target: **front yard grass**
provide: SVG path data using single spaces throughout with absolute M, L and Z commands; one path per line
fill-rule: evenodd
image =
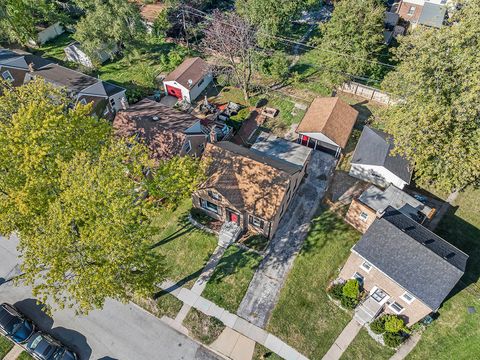
M 217 305 L 235 314 L 243 298 L 256 269 L 261 261 L 261 256 L 253 252 L 241 248 L 235 245 L 231 245 L 227 250 L 216 267 L 202 295 L 206 298 L 212 301 Z
M 23 351 L 19 356 L 17 359 L 18 360 L 33 360 L 33 357 L 25 351 Z
M 5 337 L 1 335 L 0 336 L 0 359 L 3 359 L 8 352 L 13 348 L 13 343 Z
M 252 359 L 255 360 L 282 360 L 282 358 L 273 352 L 258 343 L 255 344 L 255 349 L 254 354 Z
M 66 56 L 64 50 L 65 47 L 74 41 L 72 34 L 68 32 L 64 32 L 64 33 L 52 40 L 47 42 L 39 47 L 38 49 L 34 49 L 35 52 L 39 52 L 42 57 L 46 57 L 59 62 L 62 63 L 64 62 Z
M 160 229 L 159 233 L 156 237 L 153 245 L 159 252 L 165 256 L 166 277 L 171 280 L 185 285 L 190 287 L 198 277 L 209 258 L 213 252 L 217 244 L 217 239 L 215 235 L 207 233 L 196 228 L 188 221 L 188 214 L 191 208 L 191 199 L 186 199 L 174 210 L 166 210 L 157 218 L 156 223 Z
M 190 332 L 192 336 L 204 344 L 209 345 L 218 338 L 218 337 L 225 328 L 225 325 L 219 320 L 213 317 L 208 316 L 193 308 L 192 308 L 185 319 L 183 324 Z
M 360 234 L 333 213 L 326 210 L 313 219 L 310 231 L 301 252 L 295 261 L 294 266 L 281 293 L 279 301 L 268 325 L 268 330 L 308 357 L 314 359 L 321 359 L 350 320 L 352 316 L 341 309 L 328 298 L 326 291 L 329 281 L 336 277 L 338 271 L 349 255 L 351 246 L 359 240 Z
M 356 337 L 346 350 L 342 356 L 340 360 L 368 360 L 373 359 L 380 360 L 384 359 L 386 360 L 390 358 L 396 351 L 386 346 L 383 346 L 375 341 L 368 333 L 366 329 L 362 328 Z

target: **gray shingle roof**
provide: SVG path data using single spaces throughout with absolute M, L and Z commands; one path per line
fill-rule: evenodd
M 407 159 L 399 155 L 391 155 L 390 153 L 394 146 L 392 136 L 382 131 L 365 126 L 358 142 L 351 161 L 352 164 L 358 164 L 380 166 L 385 168 L 409 184 L 412 174 L 412 169 Z
M 438 28 L 442 27 L 446 14 L 447 9 L 446 6 L 439 5 L 433 3 L 425 2 L 423 7 L 422 12 L 417 23 L 427 26 Z
M 463 275 L 468 257 L 467 255 L 443 239 L 391 207 L 388 207 L 382 218 L 376 219 L 352 250 L 356 252 L 397 283 L 403 288 L 419 299 L 433 310 L 438 309 L 443 301 Z

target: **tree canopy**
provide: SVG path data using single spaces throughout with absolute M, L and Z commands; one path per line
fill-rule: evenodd
M 406 155 L 414 164 L 417 181 L 423 184 L 431 184 L 443 191 L 459 190 L 470 184 L 478 184 L 480 179 L 480 108 L 477 101 L 480 96 L 480 64 L 478 60 L 478 49 L 480 45 L 480 35 L 478 31 L 480 20 L 480 0 L 471 0 L 456 16 L 452 25 L 437 29 L 421 28 L 402 38 L 395 54 L 400 63 L 384 80 L 383 87 L 389 92 L 398 96 L 401 100 L 397 105 L 386 108 L 382 115 L 386 124 L 386 130 L 394 136 L 397 152 Z
M 380 65 L 376 61 L 385 47 L 383 34 L 384 26 L 384 5 L 378 0 L 343 0 L 336 3 L 331 19 L 321 26 L 321 36 L 314 41 L 319 45 L 314 51 L 319 67 L 328 78 L 330 83 L 337 85 L 344 81 L 349 75 L 358 76 L 370 75 L 381 71 Z
M 85 8 L 85 14 L 76 25 L 76 31 L 73 37 L 81 43 L 83 49 L 91 58 L 96 59 L 99 50 L 113 51 L 117 47 L 122 47 L 130 44 L 136 40 L 145 30 L 137 5 L 127 0 L 94 0 Z

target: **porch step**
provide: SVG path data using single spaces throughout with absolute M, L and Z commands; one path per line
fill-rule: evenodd
M 242 231 L 241 227 L 236 224 L 237 223 L 229 222 L 225 222 L 222 226 L 220 230 L 219 235 L 218 245 L 225 248 L 232 244 L 234 242 L 238 239 Z

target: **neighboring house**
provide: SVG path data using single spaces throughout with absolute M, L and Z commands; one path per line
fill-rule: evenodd
M 402 19 L 413 25 L 420 24 L 438 28 L 442 26 L 447 12 L 447 5 L 451 5 L 454 1 L 444 0 L 402 0 L 397 8 L 397 12 Z
M 35 45 L 42 45 L 47 42 L 55 38 L 64 33 L 64 29 L 62 25 L 58 22 L 48 26 L 39 25 L 35 28 L 38 30 L 37 37 L 35 40 L 30 40 L 30 44 Z
M 394 12 L 385 11 L 384 24 L 384 39 L 386 44 L 389 45 L 393 39 L 399 35 L 403 35 L 405 31 L 404 27 L 398 25 L 399 21 L 399 14 Z
M 113 49 L 110 50 L 106 47 L 96 52 L 95 59 L 91 59 L 83 50 L 79 42 L 73 42 L 63 49 L 64 50 L 67 60 L 80 64 L 86 67 L 92 68 L 96 62 L 101 64 L 108 60 L 112 59 L 115 54 L 119 51 L 118 47 L 115 45 Z
M 324 97 L 314 99 L 296 130 L 299 143 L 314 149 L 318 149 L 339 156 L 343 148 L 345 148 L 355 123 L 358 116 L 358 111 L 354 109 L 344 101 L 337 97 Z
M 214 79 L 207 63 L 202 59 L 198 57 L 187 59 L 173 71 L 164 78 L 163 83 L 166 95 L 174 96 L 180 100 L 184 100 L 189 103 L 195 100 L 200 94 L 210 83 Z
M 355 317 L 361 322 L 366 323 L 371 321 L 382 312 L 397 314 L 403 318 L 409 327 L 431 313 L 437 311 L 444 300 L 464 274 L 468 256 L 464 253 L 443 239 L 392 207 L 388 207 L 381 218 L 376 219 L 359 241 L 351 248 L 351 254 L 340 273 L 340 278 L 346 280 L 352 278 L 357 278 L 368 294 L 367 298 L 357 307 Z
M 252 148 L 246 148 L 227 141 L 220 142 L 215 144 L 207 144 L 202 161 L 209 161 L 207 172 L 208 179 L 192 196 L 194 207 L 202 210 L 211 217 L 224 222 L 234 222 L 244 231 L 249 230 L 263 235 L 271 239 L 274 235 L 277 228 L 304 176 L 307 164 L 311 156 L 311 150 L 299 145 L 264 133 Z
M 116 115 L 113 124 L 114 130 L 117 135 L 124 137 L 130 137 L 134 136 L 143 140 L 150 150 L 152 158 L 159 160 L 164 160 L 172 158 L 174 156 L 182 156 L 186 155 L 201 156 L 209 137 L 210 130 L 202 125 L 201 120 L 187 113 L 179 111 L 167 106 L 149 99 L 143 99 L 142 101 L 130 106 L 127 110 L 121 111 Z
M 0 74 L 2 78 L 10 82 L 15 86 L 20 86 L 35 78 L 41 78 L 50 83 L 56 86 L 65 88 L 74 103 L 79 102 L 83 104 L 92 103 L 93 113 L 112 120 L 116 112 L 128 106 L 124 88 L 115 85 L 84 74 L 59 65 L 49 60 L 23 52 L 15 52 L 5 49 L 0 49 Z
M 410 183 L 413 171 L 411 165 L 405 157 L 391 154 L 392 150 L 394 146 L 392 137 L 386 133 L 380 130 L 365 126 L 360 137 L 351 161 L 350 175 L 359 179 L 373 183 L 382 187 L 386 187 L 390 184 L 394 184 L 397 188 L 402 189 Z
M 373 185 L 363 192 L 358 198 L 354 198 L 351 203 L 348 211 L 345 217 L 346 221 L 363 233 L 369 228 L 376 218 L 382 215 L 386 208 L 390 206 L 400 211 L 400 212 L 421 224 L 432 219 L 436 211 L 416 199 L 393 185 L 390 185 L 386 190 L 382 190 Z

